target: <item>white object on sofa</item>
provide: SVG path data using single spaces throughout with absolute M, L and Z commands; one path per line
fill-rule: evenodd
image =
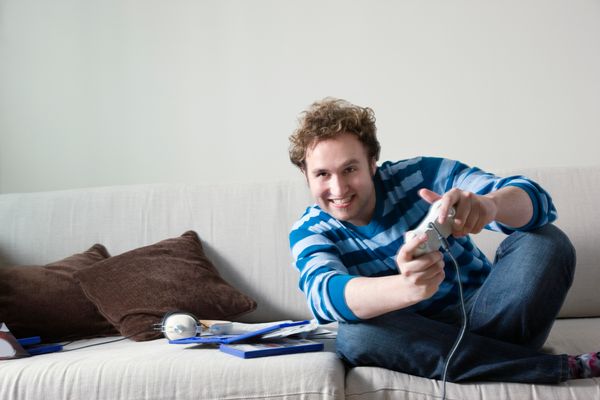
M 298 275 L 291 265 L 287 236 L 291 225 L 311 202 L 305 182 L 300 178 L 296 181 L 233 185 L 158 184 L 94 188 L 51 192 L 0 195 L 0 264 L 39 264 L 55 261 L 88 248 L 94 243 L 103 243 L 112 255 L 180 235 L 190 228 L 198 233 L 209 256 L 226 280 L 258 301 L 257 311 L 241 318 L 244 323 L 311 318 L 297 283 Z M 0 361 L 0 398 L 4 400 L 37 399 L 242 399 L 438 399 L 442 390 L 439 382 L 374 367 L 357 367 L 345 372 L 343 364 L 330 351 L 243 360 L 206 348 L 188 349 L 167 344 L 163 339 L 139 344 L 127 340 L 103 346 L 18 360 Z M 574 285 L 561 312 L 562 319 L 556 323 L 546 347 L 553 352 L 600 351 L 600 296 L 596 287 L 600 279 L 600 212 L 597 206 L 600 195 L 600 167 L 531 169 L 519 171 L 537 181 L 551 193 L 559 212 L 557 224 L 570 236 L 576 248 L 578 261 Z M 448 384 L 448 399 L 583 399 L 600 398 L 600 379 L 587 379 L 556 385 L 528 385 L 497 383 Z M 475 236 L 475 240 L 490 257 L 502 235 L 486 233 Z

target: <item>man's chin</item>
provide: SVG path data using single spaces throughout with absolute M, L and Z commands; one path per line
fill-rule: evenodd
M 330 209 L 329 212 L 330 216 L 331 215 L 338 220 L 343 221 L 347 221 L 352 218 L 351 217 L 349 213 L 345 211 L 342 211 L 338 209 Z

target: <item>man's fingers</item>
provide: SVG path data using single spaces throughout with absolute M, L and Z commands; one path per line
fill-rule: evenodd
M 441 224 L 445 223 L 451 207 L 453 207 L 458 201 L 460 197 L 460 191 L 457 189 L 452 189 L 441 197 L 442 198 L 440 207 L 438 220 Z
M 444 270 L 444 265 L 443 261 L 439 261 L 431 263 L 418 263 L 414 260 L 410 265 L 413 269 L 408 268 L 403 274 L 408 279 L 415 285 L 428 285 L 432 282 L 438 282 L 440 276 L 442 280 L 445 275 Z M 429 253 L 433 256 L 434 256 L 434 253 Z M 421 259 L 417 260 L 421 262 Z
M 400 272 L 408 276 L 414 274 L 421 274 L 427 271 L 435 271 L 439 269 L 444 267 L 443 257 L 442 253 L 438 251 L 434 251 L 408 261 L 404 261 Z M 431 274 L 436 272 L 430 272 Z
M 401 248 L 399 252 L 399 256 L 401 256 L 404 260 L 408 261 L 414 258 L 414 252 L 419 246 L 427 241 L 428 237 L 427 234 L 415 235 L 413 231 L 408 231 L 405 235 L 405 244 Z
M 418 191 L 419 196 L 425 200 L 430 204 L 441 198 L 442 196 L 437 193 L 432 191 L 428 189 L 423 188 Z

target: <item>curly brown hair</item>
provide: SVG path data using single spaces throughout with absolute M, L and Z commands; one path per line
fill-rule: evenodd
M 380 145 L 376 136 L 375 116 L 372 109 L 355 105 L 345 100 L 328 97 L 322 100 L 314 102 L 303 114 L 299 119 L 299 126 L 289 138 L 290 142 L 289 153 L 290 161 L 301 169 L 305 170 L 305 161 L 307 149 L 314 146 L 319 142 L 346 133 L 354 134 L 365 147 L 369 160 L 378 160 L 380 152 Z

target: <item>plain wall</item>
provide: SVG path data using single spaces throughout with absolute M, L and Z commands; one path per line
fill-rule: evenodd
M 302 110 L 315 100 L 332 95 L 375 109 L 383 160 L 428 155 L 452 157 L 488 170 L 541 166 L 590 165 L 598 163 L 600 124 L 600 4 L 598 0 L 419 1 L 307 1 L 255 0 L 249 1 L 67 0 L 0 0 L 0 193 L 54 190 L 81 187 L 163 182 L 247 182 L 302 178 L 287 157 L 288 139 Z

